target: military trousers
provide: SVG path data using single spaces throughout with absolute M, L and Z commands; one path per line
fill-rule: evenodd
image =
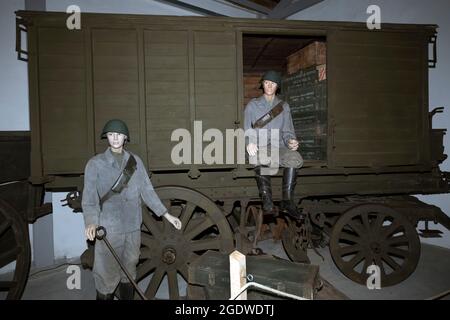
M 301 168 L 304 162 L 302 156 L 298 151 L 294 151 L 289 149 L 285 147 L 278 148 L 270 145 L 268 146 L 259 147 L 256 156 L 249 156 L 249 163 L 255 166 L 260 166 L 274 168 L 284 167 L 285 168 Z
M 93 274 L 96 290 L 103 294 L 110 294 L 114 292 L 119 282 L 130 282 L 103 240 L 96 240 L 95 247 L 95 258 L 93 268 Z M 136 267 L 139 260 L 141 239 L 141 231 L 139 230 L 127 233 L 107 233 L 106 237 L 131 276 L 136 280 Z

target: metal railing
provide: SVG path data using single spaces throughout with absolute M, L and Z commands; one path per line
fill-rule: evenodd
M 230 300 L 235 300 L 245 291 L 252 287 L 255 287 L 264 291 L 278 295 L 284 297 L 297 300 L 310 300 L 310 299 L 287 293 L 255 282 L 248 282 L 242 287 L 241 288 L 239 292 L 229 299 Z

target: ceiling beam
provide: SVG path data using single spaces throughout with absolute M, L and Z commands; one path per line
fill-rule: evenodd
M 237 5 L 243 8 L 249 9 L 256 12 L 267 15 L 271 12 L 271 9 L 268 8 L 264 6 L 258 4 L 252 1 L 248 0 L 228 0 L 226 1 Z
M 255 68 L 256 65 L 258 61 L 263 54 L 264 52 L 270 44 L 274 39 L 275 38 L 268 38 L 263 46 L 259 51 L 252 65 L 252 69 Z
M 25 0 L 25 10 L 36 11 L 46 11 L 46 0 Z
M 159 2 L 168 4 L 172 6 L 176 7 L 193 12 L 193 13 L 202 14 L 200 15 L 210 16 L 225 17 L 226 15 L 221 14 L 193 5 L 181 1 L 175 0 L 155 0 Z
M 314 5 L 323 1 L 324 0 L 281 0 L 275 8 L 268 14 L 268 18 L 277 19 L 285 19 L 290 16 L 298 12 Z

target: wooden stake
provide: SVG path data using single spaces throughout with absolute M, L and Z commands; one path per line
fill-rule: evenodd
M 240 251 L 235 250 L 235 251 L 231 253 L 229 257 L 230 265 L 230 285 L 231 297 L 232 297 L 239 293 L 240 289 L 246 284 L 246 256 L 239 252 Z M 247 292 L 245 291 L 235 300 L 247 300 Z

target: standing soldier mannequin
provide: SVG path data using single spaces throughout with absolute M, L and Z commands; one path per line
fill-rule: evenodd
M 142 200 L 158 216 L 163 216 L 177 229 L 181 229 L 181 221 L 169 213 L 158 197 L 153 188 L 142 160 L 136 155 L 124 149 L 125 141 L 129 141 L 129 130 L 123 121 L 114 119 L 107 122 L 102 131 L 101 138 L 108 138 L 109 148 L 103 153 L 97 155 L 90 159 L 85 168 L 82 204 L 86 237 L 91 241 L 95 240 L 96 227 L 101 226 L 106 227 L 108 240 L 133 278 L 136 279 L 136 267 L 140 255 L 142 212 Z M 96 241 L 93 273 L 98 300 L 113 300 L 116 286 L 118 286 L 120 299 L 128 300 L 133 299 L 134 289 L 103 241 Z
M 250 163 L 255 164 L 255 175 L 260 196 L 263 203 L 263 212 L 268 213 L 273 212 L 273 205 L 270 175 L 263 175 L 262 167 L 267 166 L 273 166 L 273 163 L 268 163 L 261 158 L 262 149 L 265 149 L 263 154 L 278 152 L 279 157 L 279 166 L 284 167 L 282 187 L 282 199 L 280 209 L 281 212 L 289 215 L 294 218 L 298 219 L 302 218 L 302 214 L 297 210 L 297 207 L 293 200 L 294 190 L 296 185 L 297 171 L 303 164 L 303 160 L 299 152 L 297 152 L 299 145 L 294 129 L 289 105 L 278 98 L 276 94 L 281 85 L 281 76 L 278 72 L 272 71 L 267 71 L 262 78 L 262 86 L 265 93 L 258 98 L 252 99 L 245 108 L 244 125 L 247 134 L 250 128 L 250 133 L 248 137 L 246 149 L 250 157 Z M 258 138 L 261 129 L 267 129 L 267 133 L 270 138 L 271 130 L 278 130 L 279 137 L 279 141 L 273 141 L 266 143 Z

